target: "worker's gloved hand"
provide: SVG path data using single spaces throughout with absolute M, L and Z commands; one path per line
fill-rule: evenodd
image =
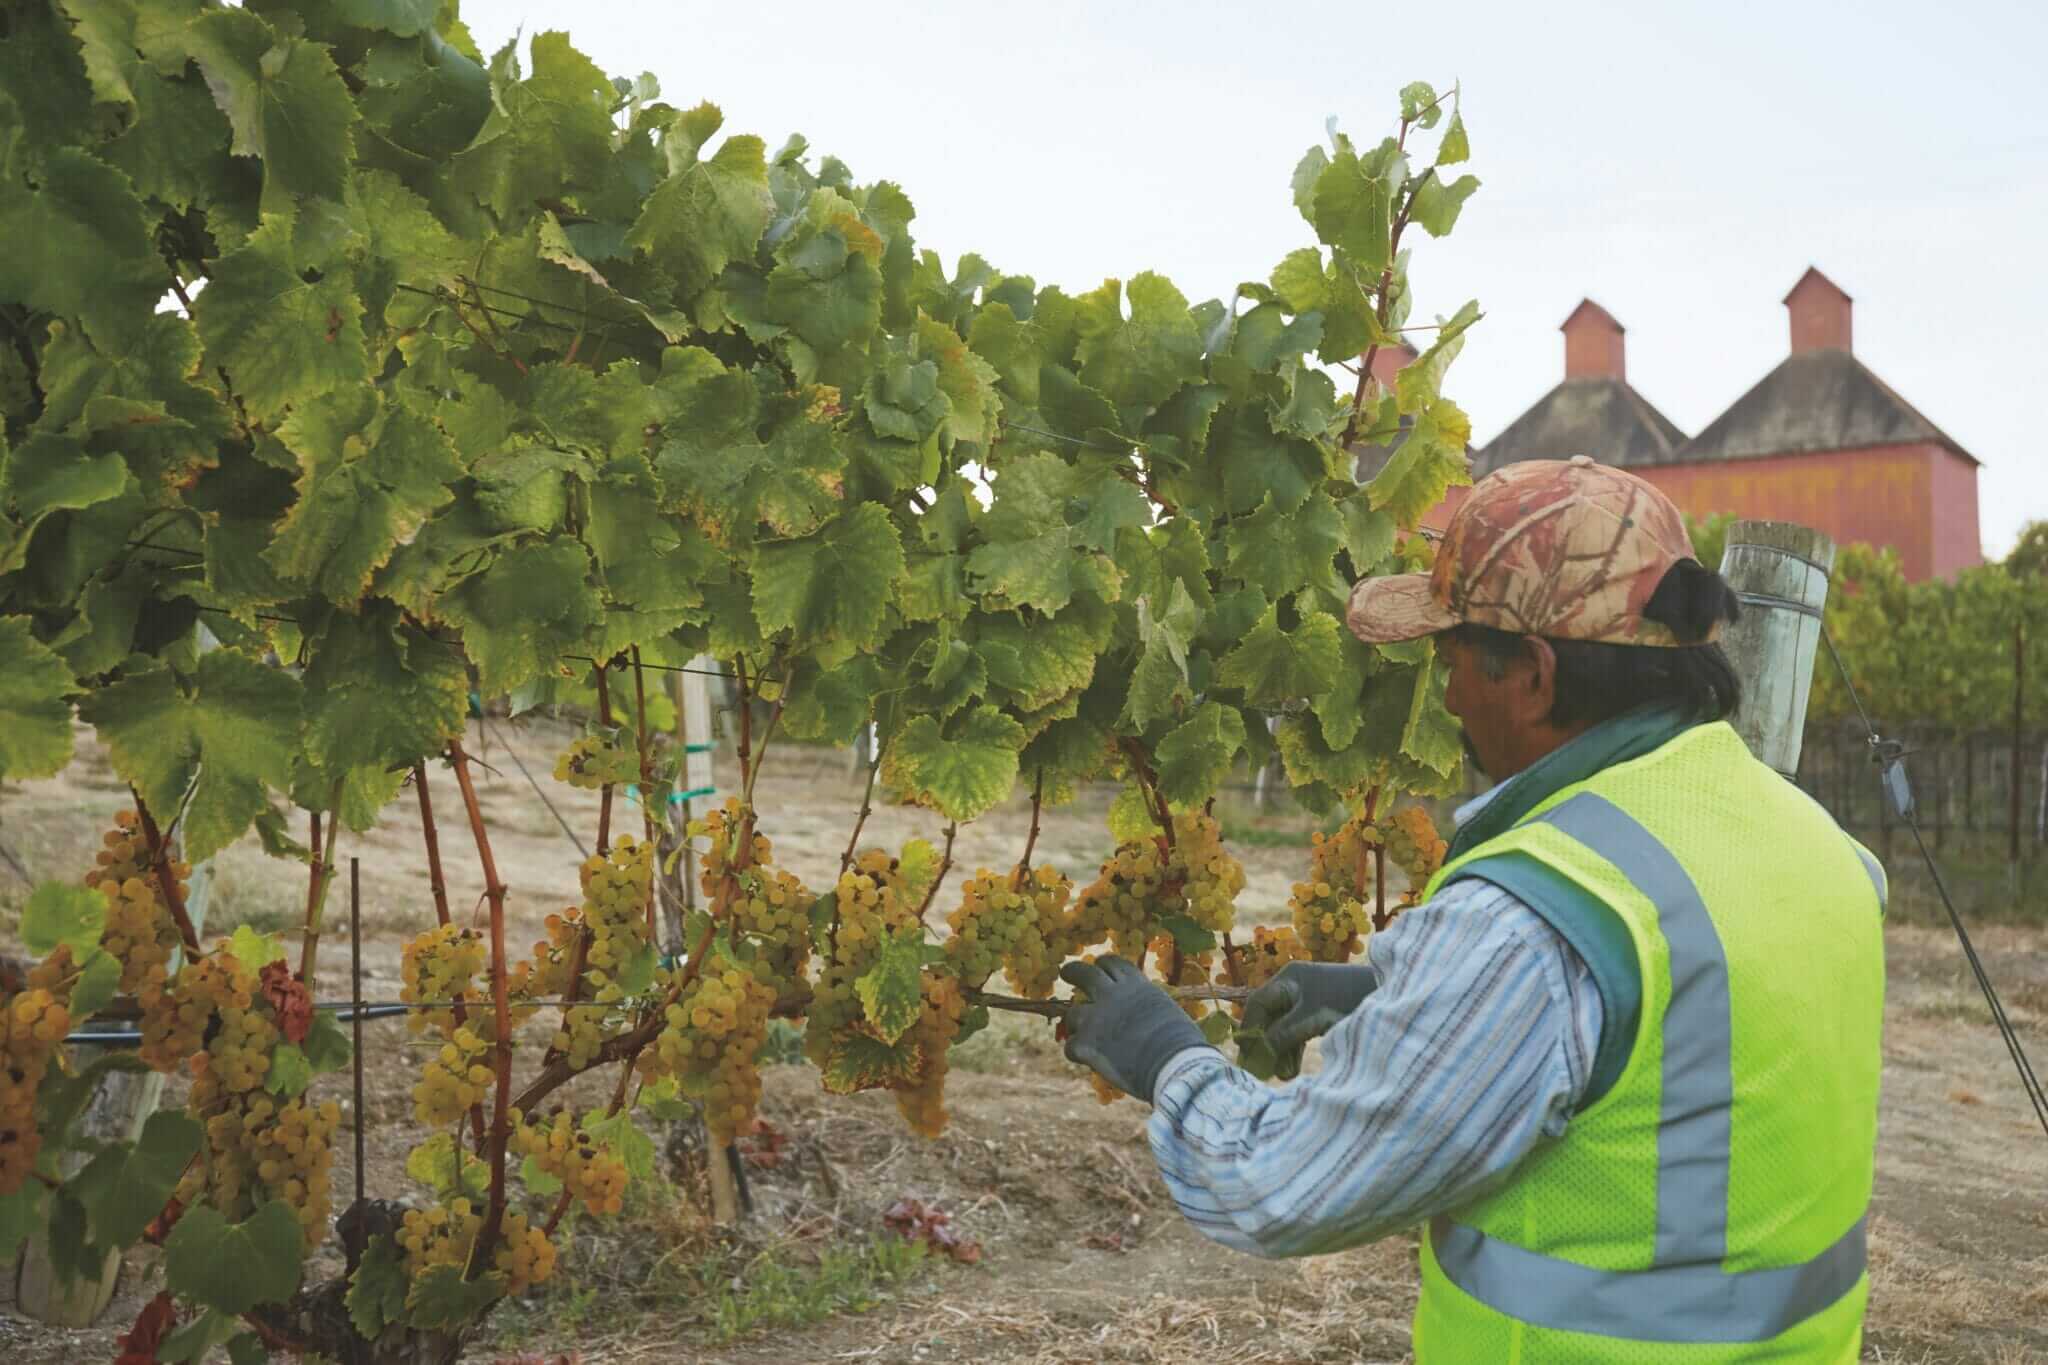
M 1149 1103 L 1159 1074 L 1169 1059 L 1186 1048 L 1211 1046 L 1182 1008 L 1132 962 L 1110 955 L 1094 963 L 1068 962 L 1059 976 L 1080 991 L 1065 1017 L 1067 1060 L 1089 1067 L 1122 1091 Z
M 1246 999 L 1240 1032 L 1261 1035 L 1272 1054 L 1272 1074 L 1284 1080 L 1298 1075 L 1306 1042 L 1323 1034 L 1357 1009 L 1379 984 L 1376 972 L 1368 965 L 1291 962 Z

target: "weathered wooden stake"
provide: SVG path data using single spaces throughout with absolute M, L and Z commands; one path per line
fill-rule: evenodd
M 1726 632 L 1723 644 L 1743 684 L 1743 706 L 1733 723 L 1753 751 L 1763 761 L 1789 778 L 1796 776 L 1835 544 L 1821 532 L 1787 522 L 1739 521 L 1729 527 L 1720 571 L 1742 599 L 1743 618 Z

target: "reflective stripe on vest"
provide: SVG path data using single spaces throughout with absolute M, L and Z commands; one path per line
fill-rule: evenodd
M 1443 1273 L 1456 1285 L 1497 1312 L 1534 1326 L 1617 1338 L 1691 1344 L 1756 1342 L 1776 1337 L 1838 1301 L 1856 1285 L 1865 1267 L 1865 1222 L 1861 1219 L 1832 1247 L 1813 1260 L 1797 1265 L 1728 1274 L 1715 1264 L 1674 1265 L 1643 1271 L 1602 1271 L 1519 1248 L 1440 1217 L 1432 1221 L 1432 1246 Z
M 1858 1282 L 1866 1264 L 1861 1220 L 1823 1254 L 1801 1265 L 1730 1273 L 1720 1267 L 1726 1253 L 1733 1088 L 1730 1002 L 1725 953 L 1697 887 L 1671 852 L 1635 819 L 1598 793 L 1580 792 L 1538 817 L 1609 862 L 1654 905 L 1669 954 L 1670 998 L 1664 1015 L 1654 1254 L 1650 1270 L 1602 1271 L 1527 1250 L 1441 1217 L 1432 1223 L 1432 1248 L 1446 1277 L 1469 1295 L 1504 1315 L 1535 1325 L 1602 1336 L 1674 1342 L 1739 1342 L 1768 1340 L 1835 1302 Z

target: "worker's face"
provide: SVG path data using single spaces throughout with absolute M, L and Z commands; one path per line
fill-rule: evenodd
M 1554 699 L 1555 655 L 1546 640 L 1525 636 L 1521 652 L 1511 661 L 1497 661 L 1479 648 L 1448 632 L 1437 636 L 1437 647 L 1449 665 L 1446 707 L 1462 724 L 1466 754 L 1493 781 L 1505 780 L 1555 748 L 1569 736 L 1552 727 L 1548 719 Z

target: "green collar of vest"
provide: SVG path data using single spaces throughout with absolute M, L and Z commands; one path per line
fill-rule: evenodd
M 1509 779 L 1450 842 L 1445 861 L 1449 862 L 1513 827 L 1551 795 L 1620 763 L 1648 754 L 1700 722 L 1676 706 L 1662 703 L 1635 708 L 1583 732 Z

